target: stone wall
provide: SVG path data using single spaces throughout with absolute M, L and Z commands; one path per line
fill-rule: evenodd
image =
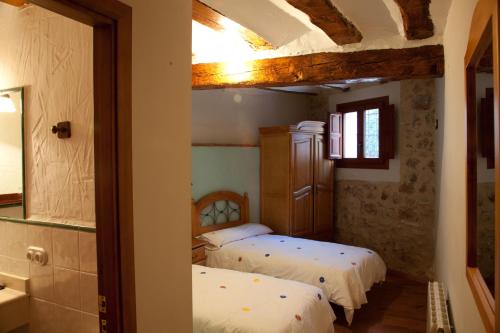
M 435 118 L 435 81 L 431 80 L 410 80 L 401 82 L 400 105 L 398 111 L 399 129 L 398 153 L 400 158 L 400 182 L 380 182 L 375 176 L 373 180 L 336 180 L 336 225 L 335 238 L 337 242 L 372 248 L 382 256 L 390 269 L 402 272 L 422 280 L 433 276 L 435 199 L 434 144 Z

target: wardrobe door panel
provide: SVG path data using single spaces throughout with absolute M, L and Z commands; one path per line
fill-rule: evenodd
M 314 233 L 320 233 L 331 232 L 333 228 L 333 222 L 334 208 L 333 204 L 334 186 L 334 177 L 333 173 L 334 161 L 325 158 L 326 150 L 323 136 L 317 135 L 315 138 L 315 162 L 314 166 L 315 170 L 314 179 L 314 208 L 315 212 L 314 217 Z
M 326 150 L 325 142 L 323 136 L 317 135 L 315 138 L 315 158 L 314 156 L 315 164 L 314 162 L 315 169 L 314 182 L 324 188 L 328 189 L 333 190 L 333 171 L 334 161 L 327 159 L 325 154 Z
M 322 188 L 317 188 L 315 195 L 315 208 L 314 231 L 316 233 L 320 233 L 331 232 L 333 229 L 333 220 L 334 216 L 333 201 L 333 192 L 334 191 Z
M 313 232 L 313 195 L 312 188 L 308 188 L 300 193 L 294 195 L 292 199 L 292 229 L 291 236 L 302 236 L 310 234 Z
M 312 186 L 313 182 L 313 146 L 314 144 L 312 135 L 293 135 L 292 140 L 292 168 L 293 190 L 294 192 L 299 191 L 308 186 Z
M 302 236 L 313 232 L 313 221 L 314 215 L 313 206 L 314 157 L 314 136 L 306 134 L 293 134 L 292 137 L 291 157 L 292 199 L 292 236 Z

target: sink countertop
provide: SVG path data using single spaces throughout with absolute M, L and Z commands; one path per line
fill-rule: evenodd
M 6 289 L 9 289 L 13 291 L 17 291 L 22 293 L 25 294 L 29 294 L 29 279 L 24 277 L 17 276 L 5 273 L 0 272 L 0 283 L 4 284 L 6 288 L 3 290 L 0 290 L 0 295 Z
M 0 273 L 0 282 L 7 287 L 4 289 L 0 290 L 0 333 L 6 333 L 23 326 L 29 323 L 29 305 L 28 284 L 29 280 L 25 278 L 2 273 Z
M 8 288 L 4 288 L 6 289 L 0 290 L 0 304 L 7 304 L 7 303 L 15 301 L 22 298 L 27 297 L 27 293 L 13 289 Z

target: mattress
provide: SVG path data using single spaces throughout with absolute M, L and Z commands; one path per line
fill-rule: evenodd
M 351 323 L 355 309 L 359 309 L 361 305 L 367 303 L 366 293 L 374 284 L 385 280 L 386 266 L 381 257 L 375 252 L 368 249 L 333 243 L 323 242 L 277 235 L 266 234 L 247 238 L 224 245 L 219 249 L 207 249 L 207 266 L 212 267 L 230 269 L 245 272 L 259 273 L 278 278 L 303 282 L 320 288 L 330 301 L 343 307 L 345 312 L 347 321 Z
M 335 316 L 327 299 L 320 288 L 294 281 L 283 280 L 259 274 L 244 273 L 230 270 L 210 268 L 193 264 L 192 269 L 193 295 L 193 332 L 237 332 L 241 333 L 262 332 L 284 332 L 307 332 L 329 333 L 334 331 L 333 324 Z

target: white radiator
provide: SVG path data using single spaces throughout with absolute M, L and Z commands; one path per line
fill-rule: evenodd
M 427 333 L 451 333 L 452 331 L 450 322 L 448 314 L 447 301 L 446 291 L 442 283 L 436 282 L 429 282 L 428 285 L 427 320 Z

